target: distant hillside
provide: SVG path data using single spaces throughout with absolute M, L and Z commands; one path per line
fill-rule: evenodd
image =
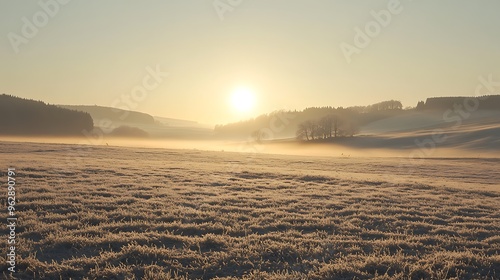
M 464 106 L 464 102 L 470 102 L 466 105 L 473 107 L 476 103 L 479 104 L 478 109 L 483 110 L 500 110 L 500 95 L 489 95 L 491 96 L 475 97 L 437 97 L 427 98 L 425 103 L 422 101 L 418 103 L 417 108 L 419 110 L 446 110 L 453 109 L 455 104 Z
M 327 116 L 337 120 L 339 124 L 339 130 L 350 130 L 350 135 L 357 134 L 351 132 L 366 133 L 371 134 L 383 131 L 405 130 L 433 125 L 444 122 L 443 117 L 443 112 L 455 109 L 455 104 L 459 104 L 464 109 L 478 106 L 476 111 L 500 111 L 500 94 L 480 97 L 440 97 L 428 98 L 425 103 L 422 101 L 418 103 L 416 108 L 403 109 L 401 102 L 393 100 L 385 101 L 367 106 L 357 106 L 345 108 L 341 107 L 317 107 L 307 108 L 301 111 L 279 111 L 259 116 L 255 118 L 239 122 L 215 126 L 215 134 L 219 137 L 246 138 L 261 135 L 268 140 L 275 139 L 295 137 L 300 125 L 308 121 L 311 127 L 320 126 L 323 118 Z M 400 127 L 405 119 L 404 125 L 407 127 Z
M 457 124 L 455 119 L 447 120 L 443 118 L 443 110 L 419 111 L 410 111 L 405 114 L 380 120 L 375 121 L 361 127 L 360 134 L 367 135 L 375 135 L 393 133 L 407 133 L 414 132 L 418 130 L 426 130 L 441 129 L 445 130 Z M 500 110 L 479 110 L 473 112 L 465 118 L 462 118 L 461 123 L 462 125 L 466 124 L 471 125 L 471 123 L 478 126 L 493 122 L 500 125 Z
M 20 98 L 9 95 L 3 94 L 0 97 L 0 135 L 81 135 L 83 130 L 89 131 L 93 129 L 93 121 L 90 115 L 86 113 L 58 107 L 59 106 L 45 104 L 44 102 Z
M 60 107 L 89 113 L 95 121 L 94 125 L 98 125 L 99 121 L 105 119 L 114 122 L 118 123 L 139 124 L 155 124 L 155 120 L 151 115 L 134 111 L 131 111 L 108 107 L 96 106 L 70 105 L 57 105 Z
M 359 106 L 346 108 L 340 107 L 336 108 L 331 106 L 325 107 L 315 107 L 307 108 L 301 111 L 277 111 L 272 113 L 259 116 L 255 118 L 239 122 L 215 126 L 215 134 L 219 137 L 248 138 L 257 131 L 261 131 L 265 139 L 269 140 L 274 139 L 295 137 L 300 124 L 309 121 L 316 122 L 326 116 L 332 116 L 338 119 L 339 127 L 346 129 L 355 130 L 355 128 L 376 120 L 397 116 L 404 113 L 401 102 L 393 100 L 381 102 L 367 106 Z

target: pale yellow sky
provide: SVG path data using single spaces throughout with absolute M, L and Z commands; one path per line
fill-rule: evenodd
M 467 1 L 300 1 L 243 0 L 233 7 L 225 6 L 214 7 L 215 1 L 68 1 L 46 0 L 44 6 L 35 1 L 1 1 L 0 12 L 0 92 L 57 104 L 92 104 L 121 107 L 166 117 L 186 119 L 212 124 L 231 122 L 280 109 L 301 109 L 312 106 L 342 106 L 365 105 L 389 99 L 400 99 L 406 106 L 415 106 L 417 102 L 431 96 L 473 95 L 478 76 L 491 74 L 500 80 L 500 39 L 498 35 L 500 2 L 495 0 L 477 2 Z M 235 111 L 230 96 L 238 87 L 246 87 L 255 93 L 255 108 L 248 112 Z M 365 34 L 372 33 L 367 44 L 356 44 L 357 27 Z M 358 52 L 345 56 L 345 44 L 356 48 Z

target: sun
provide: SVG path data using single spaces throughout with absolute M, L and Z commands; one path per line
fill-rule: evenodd
M 255 93 L 250 89 L 246 87 L 239 87 L 234 90 L 231 95 L 231 105 L 234 110 L 240 113 L 247 113 L 251 111 L 254 107 L 255 105 Z

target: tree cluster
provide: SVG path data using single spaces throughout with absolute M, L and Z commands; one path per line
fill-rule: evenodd
M 371 122 L 384 118 L 396 116 L 403 113 L 401 101 L 390 100 L 367 106 L 357 106 L 345 108 L 328 106 L 320 107 L 310 107 L 300 111 L 278 111 L 268 114 L 261 115 L 255 118 L 239 122 L 215 126 L 215 135 L 226 138 L 230 137 L 239 139 L 251 137 L 256 140 L 268 140 L 282 138 L 288 138 L 302 135 L 304 140 L 311 139 L 327 139 L 342 136 L 350 136 L 355 134 L 358 127 Z M 326 134 L 320 131 L 332 131 Z M 281 122 L 284 118 L 287 122 Z M 302 132 L 298 133 L 300 127 Z
M 357 133 L 358 129 L 352 120 L 346 120 L 336 115 L 331 114 L 325 116 L 318 120 L 308 120 L 303 122 L 299 124 L 296 134 L 297 139 L 302 140 L 307 140 L 307 141 L 323 139 L 333 139 L 338 137 L 353 136 Z

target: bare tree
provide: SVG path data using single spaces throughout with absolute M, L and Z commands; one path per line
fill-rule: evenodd
M 334 137 L 336 138 L 341 135 L 341 127 L 340 129 L 341 123 L 338 117 L 335 117 L 333 120 L 333 129 Z
M 311 121 L 311 137 L 313 140 L 316 139 L 320 139 L 323 133 L 323 130 L 318 121 Z
M 332 133 L 334 125 L 335 116 L 333 115 L 327 115 L 320 120 L 320 125 L 322 126 L 324 135 L 323 137 L 326 138 L 332 138 Z
M 315 122 L 311 121 L 306 121 L 304 122 L 299 124 L 297 132 L 297 136 L 300 140 L 305 138 L 308 142 L 310 140 L 314 140 L 317 133 L 317 125 Z
M 262 130 L 258 129 L 258 130 L 253 131 L 251 135 L 251 136 L 254 140 L 255 141 L 259 143 L 262 141 L 264 136 Z
M 336 115 L 331 114 L 322 118 L 319 122 L 319 123 L 323 130 L 325 134 L 324 133 L 324 138 L 335 138 L 343 135 L 342 127 L 343 123 L 340 118 Z
M 305 140 L 309 141 L 309 132 L 306 126 L 305 122 L 300 124 L 299 123 L 298 128 L 296 134 L 297 139 L 302 140 L 306 139 Z

